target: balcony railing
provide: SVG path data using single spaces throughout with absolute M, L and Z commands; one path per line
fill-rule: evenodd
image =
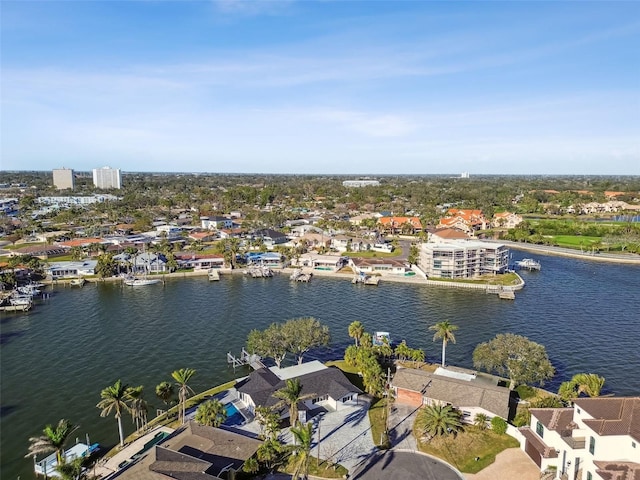
M 570 447 L 575 450 L 580 449 L 584 449 L 586 445 L 586 440 L 583 436 L 583 438 L 575 438 L 571 436 L 561 436 L 562 440 Z

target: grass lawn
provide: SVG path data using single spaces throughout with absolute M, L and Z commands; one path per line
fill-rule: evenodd
M 579 248 L 583 247 L 588 249 L 592 244 L 597 243 L 602 241 L 602 237 L 598 237 L 577 235 L 557 235 L 552 237 L 559 247 Z
M 385 258 L 396 257 L 401 256 L 403 252 L 402 248 L 394 248 L 394 251 L 390 253 L 382 252 L 371 251 L 361 252 L 345 252 L 345 255 L 352 258 Z
M 2 248 L 8 250 L 15 250 L 28 247 L 35 246 L 43 246 L 47 244 L 44 242 L 30 242 L 32 243 L 28 243 L 12 244 L 3 246 Z
M 493 463 L 497 454 L 506 449 L 519 446 L 519 442 L 514 438 L 505 434 L 499 435 L 490 430 L 480 431 L 469 426 L 466 431 L 460 432 L 456 436 L 438 437 L 426 442 L 420 441 L 418 446 L 419 450 L 443 459 L 465 473 L 476 473 Z
M 343 478 L 349 471 L 341 465 L 329 463 L 322 459 L 318 465 L 315 448 L 312 451 L 312 458 L 310 459 L 309 470 L 309 475 L 325 478 Z M 283 469 L 287 473 L 292 474 L 294 470 L 294 465 L 292 461 Z
M 386 412 L 387 398 L 381 398 L 379 399 L 375 399 L 371 405 L 368 412 L 371 425 L 371 433 L 374 444 L 379 448 L 386 449 L 390 448 L 389 438 L 385 432 L 386 428 Z
M 516 273 L 509 273 L 494 275 L 486 275 L 476 279 L 457 279 L 435 278 L 429 278 L 429 280 L 446 282 L 476 284 L 488 284 L 508 286 L 512 285 L 516 285 L 520 283 L 520 280 Z

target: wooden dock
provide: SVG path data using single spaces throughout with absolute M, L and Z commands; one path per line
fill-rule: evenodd
M 240 366 L 248 365 L 255 370 L 265 367 L 259 355 L 249 353 L 243 348 L 241 352 L 240 357 L 235 357 L 231 352 L 227 353 L 227 362 L 232 365 L 234 369 Z

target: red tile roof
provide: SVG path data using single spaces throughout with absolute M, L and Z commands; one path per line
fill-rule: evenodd
M 414 228 L 422 229 L 422 225 L 420 219 L 414 216 L 412 217 L 382 217 L 379 219 L 379 223 L 384 226 L 398 227 L 406 223 L 410 223 Z
M 610 435 L 629 435 L 635 440 L 640 442 L 640 397 L 612 397 L 608 398 L 579 398 L 574 400 L 575 405 L 583 410 L 594 419 L 584 419 L 585 426 L 586 425 L 599 435 L 603 436 Z

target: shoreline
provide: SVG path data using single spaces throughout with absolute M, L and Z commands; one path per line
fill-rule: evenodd
M 531 244 L 527 243 L 495 240 L 487 240 L 494 243 L 501 243 L 513 249 L 547 255 L 558 256 L 600 262 L 604 262 L 624 264 L 633 264 L 640 265 L 640 254 L 630 254 L 624 255 L 609 253 L 601 253 L 594 254 L 587 252 L 577 251 L 569 248 Z

